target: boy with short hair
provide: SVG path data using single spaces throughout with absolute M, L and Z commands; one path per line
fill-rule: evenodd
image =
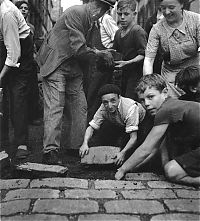
M 186 100 L 191 101 L 200 102 L 200 66 L 189 66 L 177 74 L 176 78 L 175 79 L 175 84 L 185 92 L 186 93 L 178 98 L 181 100 Z
M 164 165 L 165 173 L 168 179 L 174 182 L 196 185 L 200 185 L 200 113 L 199 115 L 200 108 L 200 104 L 196 102 L 177 100 L 168 96 L 166 83 L 160 75 L 154 74 L 143 76 L 137 87 L 137 91 L 139 98 L 146 109 L 152 116 L 155 116 L 154 122 L 154 126 L 143 143 L 119 169 L 115 176 L 116 179 L 122 179 L 125 173 L 140 166 L 145 163 L 156 153 L 165 137 L 165 143 L 169 153 L 175 148 L 179 147 L 179 149 L 185 151 L 181 154 L 172 159 Z
M 120 28 L 115 35 L 113 48 L 118 52 L 122 54 L 122 60 L 114 62 L 116 63 L 115 69 L 116 68 L 122 69 L 122 94 L 123 96 L 131 98 L 135 100 L 137 99 L 137 95 L 135 92 L 135 88 L 139 80 L 142 76 L 143 61 L 145 53 L 145 50 L 147 42 L 147 35 L 143 28 L 136 24 L 135 20 L 137 12 L 136 11 L 136 0 L 118 0 L 117 11 Z
M 94 132 L 100 132 L 97 134 L 99 139 L 97 139 L 98 145 L 95 142 L 95 146 L 102 145 L 106 145 L 119 146 L 123 148 L 120 152 L 116 157 L 116 164 L 121 165 L 124 161 L 126 157 L 128 152 L 136 148 L 137 140 L 137 135 L 138 127 L 139 123 L 143 120 L 145 115 L 145 111 L 142 105 L 131 99 L 127 98 L 121 96 L 120 89 L 116 85 L 112 84 L 107 84 L 100 88 L 98 95 L 101 99 L 102 103 L 93 118 L 85 132 L 84 141 L 81 147 L 79 152 L 81 157 L 82 157 L 89 152 L 89 142 L 92 137 Z M 128 134 L 128 139 L 126 138 Z

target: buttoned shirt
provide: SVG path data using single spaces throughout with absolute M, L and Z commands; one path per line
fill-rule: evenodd
M 141 104 L 129 98 L 127 98 L 120 96 L 120 101 L 117 110 L 113 113 L 107 112 L 103 104 L 101 104 L 101 105 L 95 114 L 93 118 L 89 123 L 90 126 L 95 129 L 98 130 L 103 122 L 107 120 L 112 123 L 125 128 L 126 133 L 130 133 L 138 130 L 138 127 L 139 123 L 143 120 L 145 115 L 145 111 Z
M 5 63 L 7 66 L 14 67 L 19 67 L 20 64 L 18 63 L 21 53 L 20 39 L 24 39 L 28 36 L 30 32 L 30 28 L 27 24 L 23 16 L 19 10 L 13 3 L 8 0 L 3 0 L 3 1 L 0 6 L 0 41 L 3 41 L 7 51 L 7 55 Z

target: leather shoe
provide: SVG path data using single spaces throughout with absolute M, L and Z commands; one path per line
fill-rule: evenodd
M 62 161 L 60 160 L 58 155 L 58 151 L 54 150 L 52 150 L 48 152 L 43 154 L 43 158 L 42 161 L 44 164 L 53 165 L 62 165 Z

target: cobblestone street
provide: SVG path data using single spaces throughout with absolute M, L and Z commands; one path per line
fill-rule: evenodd
M 95 221 L 110 221 L 119 220 L 124 221 L 129 220 L 140 221 L 171 220 L 184 220 L 191 221 L 200 219 L 199 206 L 200 191 L 194 188 L 170 183 L 165 181 L 162 176 L 158 176 L 152 173 L 131 173 L 126 175 L 126 180 L 122 181 L 106 180 L 91 180 L 72 178 L 62 178 L 26 179 L 21 179 L 1 180 L 1 200 L 2 198 L 1 211 L 2 221 L 14 221 L 21 220 L 25 221 L 34 220 L 40 221 L 47 220 L 53 220 L 61 221 L 65 220 L 78 221 L 88 220 Z

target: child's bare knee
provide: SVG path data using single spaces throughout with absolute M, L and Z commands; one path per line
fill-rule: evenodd
M 168 162 L 164 167 L 165 174 L 168 179 L 171 180 L 176 180 L 177 176 L 176 169 L 176 164 L 175 160 L 172 160 Z

